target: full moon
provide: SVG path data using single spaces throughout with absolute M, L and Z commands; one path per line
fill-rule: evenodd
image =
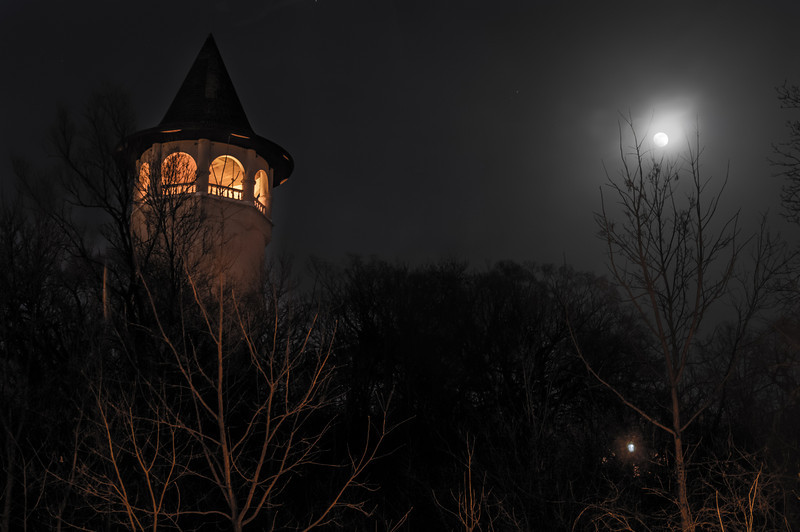
M 657 147 L 663 147 L 667 145 L 669 141 L 668 135 L 662 132 L 659 132 L 654 135 L 653 140 Z
M 635 447 L 634 443 L 630 442 L 627 445 L 627 450 L 631 453 L 633 453 L 635 451 Z

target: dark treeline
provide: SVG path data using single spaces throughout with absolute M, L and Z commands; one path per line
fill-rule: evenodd
M 2 433 L 0 530 L 15 530 L 667 530 L 792 530 L 800 520 L 797 490 L 800 467 L 798 330 L 794 313 L 797 291 L 783 283 L 787 261 L 773 253 L 754 255 L 765 274 L 729 278 L 735 304 L 712 320 L 691 320 L 686 362 L 674 376 L 666 359 L 684 323 L 679 299 L 617 272 L 607 278 L 561 266 L 501 262 L 481 270 L 453 260 L 416 267 L 358 256 L 338 265 L 314 260 L 307 289 L 298 289 L 284 267 L 269 267 L 257 291 L 239 294 L 220 278 L 203 278 L 186 260 L 179 233 L 138 242 L 129 225 L 135 179 L 113 152 L 133 126 L 117 99 L 108 94 L 95 98 L 78 124 L 62 113 L 52 136 L 61 165 L 42 174 L 18 164 L 27 191 L 0 212 L 0 426 Z M 637 286 L 658 295 L 651 300 L 673 326 L 654 330 L 651 314 L 643 313 Z M 100 212 L 101 239 L 79 222 L 87 207 Z M 689 223 L 657 226 L 677 228 L 676 239 L 697 243 Z M 674 290 L 685 292 L 698 268 L 687 268 Z M 657 164 L 641 181 L 652 183 L 664 167 Z M 637 189 L 633 179 L 618 189 L 624 194 Z M 737 292 L 733 279 L 751 279 Z

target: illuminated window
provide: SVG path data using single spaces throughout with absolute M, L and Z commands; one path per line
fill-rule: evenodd
M 165 193 L 174 193 L 193 192 L 197 168 L 194 159 L 188 154 L 184 152 L 177 152 L 171 154 L 164 159 L 161 170 L 162 174 L 162 184 Z
M 208 194 L 220 196 L 227 198 L 241 200 L 243 191 L 244 169 L 240 162 L 232 156 L 225 155 L 215 158 L 210 167 L 209 184 Z
M 255 179 L 254 196 L 255 200 L 265 205 L 267 204 L 268 192 L 268 177 L 265 171 L 260 170 L 255 174 Z
M 150 164 L 145 162 L 141 164 L 139 172 L 139 181 L 137 187 L 136 193 L 137 198 L 141 199 L 148 194 L 150 185 Z
M 210 183 L 240 190 L 243 188 L 244 170 L 240 162 L 232 156 L 225 155 L 216 158 L 211 164 L 210 169 Z

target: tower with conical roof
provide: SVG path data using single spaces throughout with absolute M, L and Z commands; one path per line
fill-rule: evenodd
M 283 148 L 255 133 L 251 127 L 213 37 L 209 35 L 161 122 L 156 127 L 136 133 L 127 139 L 126 150 L 136 164 L 137 181 L 132 219 L 134 236 L 146 253 L 155 249 L 172 254 L 172 260 L 179 258 L 189 271 L 215 276 L 223 275 L 230 281 L 251 286 L 259 277 L 263 264 L 265 248 L 271 239 L 272 190 L 287 180 L 293 169 L 293 160 Z

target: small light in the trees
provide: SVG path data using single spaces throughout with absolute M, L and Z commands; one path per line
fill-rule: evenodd
M 654 135 L 653 140 L 657 147 L 663 147 L 667 145 L 669 141 L 669 138 L 667 134 L 662 132 L 659 132 Z
M 633 442 L 629 442 L 627 445 L 627 449 L 629 453 L 633 453 L 635 450 L 635 446 Z

